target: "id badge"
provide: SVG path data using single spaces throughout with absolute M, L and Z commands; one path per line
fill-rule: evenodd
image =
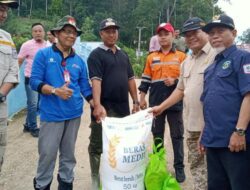
M 64 73 L 64 79 L 66 83 L 69 83 L 70 81 L 70 75 L 69 71 L 65 70 Z

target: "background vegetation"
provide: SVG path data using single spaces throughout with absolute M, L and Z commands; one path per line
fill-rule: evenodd
M 12 10 L 9 15 L 9 21 L 3 26 L 6 31 L 11 32 L 18 49 L 22 43 L 31 37 L 30 30 L 32 23 L 39 22 L 43 23 L 47 30 L 53 27 L 60 18 L 66 15 L 71 15 L 75 17 L 79 26 L 83 31 L 81 38 L 84 41 L 100 41 L 98 31 L 100 21 L 106 18 L 111 17 L 118 21 L 119 25 L 121 26 L 120 33 L 120 38 L 119 45 L 123 47 L 128 54 L 130 58 L 137 75 L 140 75 L 141 71 L 142 71 L 150 37 L 155 34 L 155 30 L 159 23 L 170 21 L 175 27 L 180 29 L 184 21 L 189 18 L 194 16 L 198 16 L 206 21 L 209 21 L 213 15 L 221 13 L 221 10 L 216 6 L 217 0 L 19 0 L 20 6 L 18 10 Z M 141 48 L 145 53 L 139 60 L 136 57 L 135 51 L 138 45 L 138 27 L 145 27 L 142 31 L 141 41 L 142 39 Z

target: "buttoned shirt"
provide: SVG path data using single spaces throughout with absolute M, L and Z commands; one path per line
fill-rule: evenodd
M 181 73 L 177 87 L 179 89 L 184 91 L 184 104 L 183 113 L 185 128 L 189 131 L 200 131 L 204 128 L 203 108 L 202 104 L 200 100 L 200 97 L 203 91 L 203 77 L 205 69 L 213 62 L 215 55 L 215 51 L 211 46 L 209 41 L 201 50 L 197 55 L 192 54 L 187 57 L 182 64 Z
M 171 86 L 167 86 L 164 82 L 167 78 L 171 78 L 178 79 L 180 75 L 181 64 L 187 56 L 183 52 L 179 51 L 174 48 L 172 48 L 168 53 L 164 53 L 160 50 L 152 53 L 148 55 L 142 76 L 142 80 L 140 85 L 138 89 L 142 92 L 146 93 L 150 90 L 149 99 L 149 106 L 153 106 L 158 105 L 164 101 L 165 99 L 169 97 L 176 87 L 176 84 Z M 179 102 L 167 110 L 173 110 L 177 111 L 182 110 L 182 104 L 183 103 Z
M 11 38 L 10 34 L 5 31 L 0 29 L 0 87 L 5 83 L 12 83 L 16 85 L 19 81 L 19 79 L 18 75 L 19 69 L 18 65 L 17 58 L 16 48 Z M 0 118 L 4 118 L 7 117 L 7 107 L 6 102 L 2 102 L 4 103 L 0 103 Z
M 221 53 L 216 56 L 214 63 L 207 68 L 204 74 L 204 89 L 201 98 L 204 108 L 204 113 L 205 125 L 201 142 L 205 147 L 219 147 L 221 148 L 228 147 L 230 138 L 236 127 L 239 118 L 239 114 L 243 100 L 245 95 L 250 92 L 250 53 L 240 49 L 239 49 L 234 45 L 225 50 Z M 250 142 L 250 128 L 248 123 L 248 127 L 246 133 L 246 139 L 249 144 Z
M 149 47 L 149 52 L 159 51 L 161 47 L 159 43 L 158 36 L 159 35 L 153 35 L 155 36 L 151 37 Z
M 38 42 L 33 39 L 29 40 L 22 45 L 20 51 L 17 58 L 26 59 L 26 62 L 24 72 L 25 77 L 30 77 L 31 73 L 32 66 L 34 58 L 36 54 L 39 49 L 47 47 L 46 46 L 46 41 L 40 42 Z

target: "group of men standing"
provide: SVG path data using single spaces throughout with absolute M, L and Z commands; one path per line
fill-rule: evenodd
M 169 23 L 161 23 L 156 30 L 160 48 L 149 54 L 146 61 L 141 83 L 139 87 L 140 97 L 138 97 L 134 74 L 127 54 L 116 45 L 120 27 L 115 20 L 110 18 L 103 20 L 100 24 L 99 33 L 103 43 L 90 54 L 86 65 L 82 59 L 77 55 L 72 47 L 76 39 L 82 32 L 76 25 L 75 19 L 71 16 L 66 16 L 58 21 L 56 27 L 50 30 L 51 34 L 57 38 L 57 42 L 46 48 L 46 43 L 42 40 L 44 33 L 44 27 L 39 23 L 32 26 L 33 39 L 24 44 L 18 56 L 18 63 L 14 44 L 7 32 L 0 30 L 0 69 L 0 169 L 1 169 L 6 142 L 7 116 L 7 107 L 5 99 L 8 93 L 18 82 L 18 66 L 25 58 L 29 66 L 25 71 L 25 86 L 30 107 L 24 127 L 24 131 L 29 131 L 34 136 L 39 136 L 38 147 L 39 157 L 37 173 L 34 179 L 34 189 L 43 190 L 49 190 L 53 178 L 53 174 L 58 151 L 59 151 L 58 190 L 73 190 L 74 170 L 76 162 L 74 154 L 76 140 L 84 103 L 83 97 L 91 105 L 91 129 L 89 149 L 92 184 L 92 190 L 98 190 L 100 186 L 99 175 L 100 158 L 102 151 L 102 132 L 101 119 L 106 116 L 123 117 L 147 107 L 146 95 L 149 90 L 149 104 L 155 116 L 152 132 L 156 143 L 158 138 L 164 139 L 165 123 L 166 116 L 169 124 L 174 153 L 174 166 L 177 182 L 185 182 L 183 141 L 184 127 L 187 131 L 188 159 L 194 183 L 194 190 L 249 190 L 250 164 L 250 131 L 249 125 L 250 117 L 250 54 L 242 50 L 237 49 L 234 43 L 236 32 L 233 19 L 226 15 L 221 15 L 212 19 L 207 25 L 202 19 L 196 17 L 190 18 L 184 23 L 181 31 L 184 36 L 186 45 L 192 52 L 190 56 L 176 49 L 174 45 L 175 35 L 173 26 Z M 0 0 L 0 23 L 6 19 L 8 7 L 17 8 L 17 1 Z M 39 95 L 40 127 L 37 129 L 35 103 L 33 97 L 37 97 L 37 91 Z M 133 101 L 133 108 L 130 112 L 128 91 Z M 27 54 L 36 50 L 36 55 L 31 57 Z M 32 65 L 27 60 L 33 58 Z M 90 78 L 92 86 L 88 83 Z
M 184 108 L 183 113 L 184 125 L 187 132 L 188 160 L 190 163 L 190 170 L 194 180 L 194 190 L 236 190 L 240 189 L 245 190 L 250 189 L 250 182 L 247 180 L 250 176 L 250 151 L 249 147 L 250 143 L 249 127 L 250 123 L 250 88 L 250 53 L 236 48 L 234 42 L 237 32 L 233 20 L 228 16 L 223 14 L 215 17 L 207 24 L 201 19 L 196 17 L 188 19 L 183 25 L 182 32 L 185 38 L 186 45 L 191 49 L 192 53 L 184 61 L 181 66 L 180 76 L 176 87 L 171 94 L 158 106 L 153 105 L 151 112 L 158 118 L 165 114 L 165 110 L 170 111 L 172 106 L 184 99 Z M 152 87 L 157 81 L 153 82 L 154 78 L 153 72 L 157 72 L 154 68 L 157 63 L 161 64 L 161 75 L 164 74 L 163 69 L 166 62 L 162 58 L 160 62 L 154 58 L 152 62 L 152 73 L 144 72 L 143 81 L 149 83 Z M 162 79 L 162 84 L 166 81 Z M 159 52 L 165 52 L 160 49 Z

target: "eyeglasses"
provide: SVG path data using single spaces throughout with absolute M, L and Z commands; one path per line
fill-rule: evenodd
M 73 36 L 77 36 L 77 31 L 73 30 L 66 29 L 62 29 L 63 32 L 68 36 L 72 34 Z

